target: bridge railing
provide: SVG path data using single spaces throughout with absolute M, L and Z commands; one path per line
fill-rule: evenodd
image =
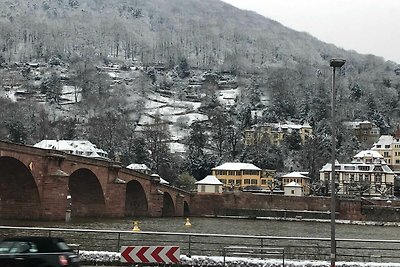
M 24 235 L 39 235 L 58 236 L 62 237 L 69 243 L 79 244 L 79 250 L 119 252 L 122 246 L 173 245 L 180 246 L 182 254 L 189 256 L 193 255 L 212 256 L 224 256 L 224 247 L 233 246 L 238 246 L 266 248 L 274 248 L 279 247 L 284 249 L 285 253 L 285 259 L 318 260 L 330 260 L 330 238 L 291 237 L 271 236 L 229 235 L 216 234 L 161 232 L 140 231 L 138 232 L 128 231 L 81 229 L 26 227 L 0 226 L 0 239 L 7 236 Z M 337 261 L 378 262 L 392 262 L 396 263 L 400 262 L 400 240 L 354 239 L 341 239 L 336 239 L 337 245 Z

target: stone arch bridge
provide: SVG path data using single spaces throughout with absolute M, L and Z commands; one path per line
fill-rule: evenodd
M 102 217 L 115 218 L 147 216 L 151 217 L 174 216 L 189 216 L 190 196 L 188 192 L 160 183 L 159 179 L 125 168 L 113 161 L 93 159 L 64 153 L 56 150 L 48 150 L 5 142 L 0 142 L 0 218 L 11 219 L 54 220 L 65 220 L 66 210 L 71 210 L 71 217 Z

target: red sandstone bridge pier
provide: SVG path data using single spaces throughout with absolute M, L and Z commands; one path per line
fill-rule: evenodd
M 102 217 L 117 218 L 139 216 L 159 217 L 164 216 L 188 216 L 190 208 L 190 193 L 161 183 L 158 179 L 123 167 L 117 162 L 88 158 L 69 154 L 54 150 L 48 150 L 5 142 L 0 142 L 0 218 L 11 219 L 54 220 L 64 220 L 67 208 L 71 210 L 72 217 Z

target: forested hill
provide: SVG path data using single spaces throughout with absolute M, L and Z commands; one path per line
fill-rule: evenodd
M 144 63 L 161 62 L 174 65 L 183 57 L 187 58 L 190 66 L 201 68 L 214 68 L 218 66 L 227 70 L 235 70 L 250 71 L 262 67 L 300 63 L 315 65 L 324 64 L 331 56 L 344 57 L 361 65 L 365 58 L 353 53 L 347 53 L 343 50 L 319 41 L 306 33 L 301 33 L 287 28 L 276 22 L 249 11 L 243 11 L 217 0 L 51 0 L 18 0 L 12 1 L 0 0 L 2 60 L 13 61 L 25 61 L 34 58 L 48 58 L 52 56 L 70 56 L 76 54 L 84 57 L 99 56 L 109 56 L 127 58 L 136 58 Z
M 400 78 L 398 65 L 373 55 L 362 55 L 320 41 L 308 34 L 289 29 L 279 23 L 252 12 L 240 10 L 217 0 L 0 0 L 0 95 L 18 94 L 23 100 L 0 98 L 0 139 L 32 145 L 42 139 L 88 139 L 109 152 L 112 157 L 119 155 L 123 163 L 146 163 L 163 177 L 171 181 L 186 171 L 198 179 L 204 178 L 216 164 L 228 161 L 252 162 L 261 168 L 283 170 L 294 168 L 310 172 L 313 179 L 318 177 L 318 170 L 328 159 L 329 114 L 331 79 L 330 58 L 337 57 L 346 59 L 346 64 L 338 74 L 338 121 L 370 120 L 377 124 L 382 133 L 391 133 L 400 121 L 399 104 Z M 311 123 L 315 135 L 302 146 L 295 137 L 283 148 L 266 142 L 252 146 L 244 146 L 243 131 L 262 122 L 286 122 Z M 339 160 L 348 160 L 360 146 L 349 133 L 341 129 L 338 139 Z M 171 156 L 167 147 L 172 141 L 185 146 L 187 153 L 184 158 Z M 149 116 L 155 122 L 157 131 L 152 128 L 147 132 L 142 128 Z M 154 107 L 175 113 L 168 118 L 160 111 L 152 114 Z M 201 123 L 193 123 L 192 118 L 201 118 Z M 227 95 L 229 105 L 220 100 Z M 68 93 L 69 103 L 63 100 Z M 171 136 L 172 125 L 175 133 Z

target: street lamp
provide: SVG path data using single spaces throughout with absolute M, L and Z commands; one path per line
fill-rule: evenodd
M 335 105 L 336 96 L 335 79 L 336 68 L 341 68 L 345 63 L 345 59 L 330 59 L 330 67 L 332 67 L 332 88 L 331 111 L 331 128 L 332 134 L 331 132 L 332 140 L 331 139 L 332 147 L 332 158 L 331 175 L 332 173 L 331 180 L 331 267 L 335 267 L 336 255 L 336 250 L 335 227 L 335 210 L 336 202 L 335 195 L 336 191 L 335 184 L 335 178 L 336 144 L 336 140 Z

